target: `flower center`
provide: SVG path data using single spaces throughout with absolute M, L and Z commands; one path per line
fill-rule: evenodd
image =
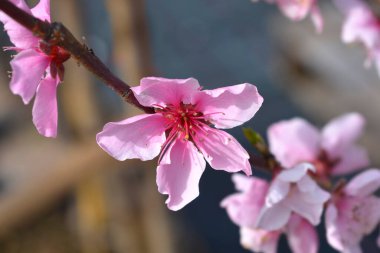
M 58 46 L 52 46 L 48 44 L 41 40 L 39 43 L 39 50 L 40 50 L 45 54 L 51 58 L 50 67 L 50 72 L 53 78 L 54 78 L 58 75 L 61 81 L 63 81 L 64 71 L 63 63 L 69 59 L 71 55 L 66 51 L 62 48 Z
M 164 107 L 160 105 L 154 105 L 156 108 L 156 112 L 161 114 L 168 120 L 168 124 L 166 128 L 166 140 L 163 145 L 159 159 L 159 163 L 164 153 L 165 154 L 167 150 L 170 145 L 177 139 L 181 138 L 186 141 L 192 141 L 196 146 L 196 132 L 203 132 L 207 134 L 207 128 L 209 127 L 209 123 L 207 122 L 208 116 L 197 110 L 194 105 L 190 104 L 185 104 L 181 102 L 179 105 L 168 105 Z
M 181 103 L 179 106 L 175 106 L 169 105 L 166 107 L 158 107 L 160 108 L 156 111 L 160 113 L 169 120 L 169 124 L 167 128 L 169 130 L 168 139 L 173 135 L 183 139 L 188 140 L 195 134 L 195 128 L 200 128 L 204 124 L 206 124 L 204 114 L 196 110 L 194 105 L 190 104 L 185 104 Z

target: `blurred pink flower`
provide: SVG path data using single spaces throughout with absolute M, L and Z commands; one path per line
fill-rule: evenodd
M 342 31 L 342 38 L 343 42 L 348 43 L 359 42 L 363 44 L 366 48 L 368 52 L 368 58 L 366 62 L 367 67 L 371 65 L 372 61 L 375 62 L 378 73 L 380 76 L 380 22 L 379 18 L 375 16 L 371 9 L 364 1 L 358 0 L 334 0 L 335 4 L 338 8 L 345 16 L 345 20 Z
M 323 205 L 330 197 L 329 193 L 319 187 L 317 183 L 308 175 L 309 170 L 315 172 L 315 168 L 310 164 L 306 163 L 302 163 L 292 168 L 283 170 L 273 179 L 267 194 L 264 207 L 261 210 L 257 220 L 256 227 L 268 230 L 276 230 L 285 226 L 288 222 L 292 214 L 296 214 L 304 218 L 313 225 L 318 225 L 323 211 Z
M 379 225 L 380 219 L 380 199 L 372 194 L 380 188 L 380 171 L 377 169 L 370 169 L 354 177 L 341 191 L 334 194 L 327 207 L 325 218 L 328 242 L 333 248 L 341 252 L 348 253 L 361 253 L 360 243 L 364 236 L 369 234 Z
M 240 227 L 240 239 L 242 246 L 255 252 L 272 253 L 276 253 L 279 239 L 282 233 L 286 233 L 290 247 L 294 253 L 317 253 L 319 247 L 318 242 L 317 234 L 313 226 L 309 222 L 297 215 L 293 214 L 287 223 L 283 227 L 273 230 L 267 230 L 255 227 L 261 210 L 264 206 L 269 186 L 267 182 L 262 179 L 235 174 L 232 178 L 235 184 L 236 189 L 241 192 L 226 197 L 220 205 L 225 208 L 229 216 L 234 223 Z
M 24 103 L 28 104 L 35 94 L 36 97 L 33 109 L 33 122 L 40 134 L 49 137 L 55 137 L 57 133 L 57 121 L 58 117 L 57 112 L 56 89 L 63 76 L 63 67 L 62 63 L 69 58 L 69 54 L 57 47 L 51 47 L 42 42 L 28 30 L 9 17 L 4 13 L 0 12 L 0 21 L 4 24 L 4 28 L 7 32 L 14 47 L 6 47 L 5 50 L 13 50 L 18 53 L 10 62 L 12 69 L 12 77 L 10 83 L 10 88 L 13 93 L 21 96 Z M 42 20 L 50 22 L 50 4 L 49 0 L 42 0 L 31 10 L 23 0 L 9 0 L 15 5 L 26 12 Z
M 232 177 L 235 187 L 239 192 L 231 195 L 222 200 L 221 207 L 225 208 L 229 216 L 234 223 L 239 226 L 244 227 L 249 227 L 254 228 L 257 222 L 257 218 L 259 215 L 261 210 L 265 203 L 265 199 L 269 188 L 269 184 L 265 180 L 254 177 L 247 177 L 243 175 L 239 174 L 234 174 Z
M 266 2 L 271 3 L 276 3 L 283 14 L 290 19 L 294 21 L 300 21 L 306 18 L 309 13 L 317 32 L 322 32 L 323 28 L 323 19 L 321 15 L 320 10 L 317 4 L 317 0 L 266 0 Z M 253 0 L 251 1 L 255 2 L 258 0 Z
M 362 168 L 369 164 L 369 160 L 367 152 L 363 148 L 354 144 L 362 133 L 365 123 L 364 117 L 357 113 L 348 113 L 332 120 L 323 128 L 321 132 L 315 127 L 305 120 L 301 118 L 296 118 L 289 120 L 285 120 L 271 125 L 268 130 L 268 135 L 270 150 L 283 167 L 290 168 L 302 162 L 308 162 L 313 164 L 317 169 L 316 173 L 320 176 L 339 175 L 352 172 Z
M 240 239 L 242 246 L 255 252 L 274 253 L 277 251 L 277 245 L 282 230 L 270 231 L 255 228 L 256 221 L 261 209 L 264 205 L 265 199 L 269 186 L 267 182 L 261 179 L 253 177 L 248 177 L 238 174 L 231 176 L 236 188 L 240 192 L 227 197 L 221 202 L 221 206 L 226 209 L 229 216 L 234 223 L 240 227 Z
M 137 158 L 143 160 L 150 160 L 160 154 L 157 172 L 157 181 L 159 193 L 170 195 L 166 202 L 170 209 L 177 210 L 189 203 L 199 195 L 198 183 L 206 165 L 205 160 L 216 170 L 224 170 L 230 172 L 244 171 L 248 175 L 252 174 L 248 154 L 235 138 L 223 131 L 211 128 L 213 124 L 216 128 L 227 129 L 240 125 L 251 119 L 259 109 L 263 101 L 255 86 L 248 83 L 210 90 L 201 90 L 198 81 L 194 79 L 169 79 L 150 77 L 141 79 L 141 85 L 131 89 L 142 106 L 155 107 L 156 114 L 146 114 L 133 117 L 120 122 L 106 124 L 102 132 L 97 135 L 97 142 L 105 151 L 118 160 Z

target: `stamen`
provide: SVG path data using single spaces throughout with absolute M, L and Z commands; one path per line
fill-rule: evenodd
M 191 117 L 194 119 L 207 119 L 208 117 L 208 116 L 216 114 L 220 114 L 225 115 L 225 113 L 221 112 L 213 112 L 215 113 L 210 113 L 199 116 L 197 116 L 193 114 L 195 117 Z
M 187 141 L 189 138 L 189 127 L 187 117 L 182 118 L 184 119 L 185 131 L 185 137 L 184 137 Z
M 173 127 L 169 134 L 162 147 L 158 160 L 158 165 L 161 161 L 163 156 L 167 151 L 169 147 L 173 142 L 175 138 L 174 138 L 178 133 L 178 129 Z

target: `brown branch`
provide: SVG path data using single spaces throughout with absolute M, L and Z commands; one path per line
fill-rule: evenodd
M 125 101 L 133 105 L 147 113 L 154 113 L 154 108 L 142 106 L 137 100 L 130 88 L 131 87 L 114 75 L 96 55 L 86 45 L 79 42 L 63 24 L 56 22 L 50 23 L 36 18 L 22 10 L 7 0 L 0 0 L 0 10 L 32 32 L 35 36 L 40 38 L 50 46 L 57 46 L 62 48 L 71 54 L 78 62 L 84 66 L 91 72 L 104 81 L 106 85 L 112 89 L 121 96 L 122 96 Z

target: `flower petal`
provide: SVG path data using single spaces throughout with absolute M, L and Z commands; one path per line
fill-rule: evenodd
M 249 190 L 244 192 L 231 195 L 225 198 L 221 203 L 221 207 L 225 208 L 229 216 L 234 223 L 240 226 L 244 226 L 251 227 L 255 226 L 257 218 L 264 204 L 265 199 L 268 188 L 267 182 L 261 179 L 252 177 L 246 177 L 242 175 L 235 174 L 232 179 L 239 179 L 240 183 L 241 183 L 243 179 L 247 180 L 245 183 L 249 181 Z
M 289 245 L 293 253 L 317 253 L 319 246 L 319 241 L 317 233 L 314 227 L 308 222 L 304 219 L 297 215 L 293 215 L 289 221 L 286 232 Z
M 25 28 L 13 19 L 4 13 L 0 11 L 0 20 L 4 25 L 4 29 L 8 34 L 11 42 L 18 48 L 23 49 L 27 49 L 38 46 L 38 38 L 34 36 L 32 32 Z M 29 14 L 32 14 L 29 8 L 26 3 L 22 0 L 10 0 L 10 2 L 16 5 L 16 6 Z
M 283 13 L 284 15 L 293 20 L 298 21 L 304 19 L 309 12 L 311 8 L 314 1 L 315 0 L 305 0 L 301 1 L 295 0 L 277 0 L 278 5 L 280 9 Z
M 333 203 L 329 203 L 327 206 L 325 214 L 325 223 L 327 240 L 330 245 L 335 249 L 339 251 L 343 251 L 344 247 L 342 241 L 341 235 L 338 228 L 337 224 L 338 220 L 338 212 L 337 208 Z
M 13 93 L 21 96 L 25 104 L 29 103 L 34 95 L 44 73 L 49 64 L 49 58 L 39 53 L 32 49 L 24 50 L 17 54 L 14 58 L 10 63 L 13 71 L 12 76 L 10 83 L 10 88 Z
M 319 131 L 312 125 L 306 121 L 300 118 L 295 118 L 293 119 L 279 122 L 271 125 L 268 130 L 268 137 L 270 150 L 275 156 L 278 161 L 286 168 L 290 168 L 301 162 L 310 162 L 316 159 L 319 154 L 320 150 L 319 142 L 320 138 Z
M 143 160 L 150 160 L 158 155 L 165 140 L 166 119 L 162 115 L 158 114 L 145 114 L 129 118 L 123 121 L 107 123 L 104 127 L 102 132 L 98 133 L 96 137 L 98 145 L 109 154 L 118 160 L 123 160 L 135 158 Z
M 303 191 L 305 192 L 300 191 L 298 192 L 302 195 L 298 196 L 301 198 L 298 201 L 302 199 L 302 201 L 303 201 L 310 204 L 317 204 L 321 205 L 327 201 L 331 197 L 330 193 L 329 193 L 321 188 L 317 185 L 315 185 L 316 187 L 311 191 Z M 307 177 L 311 178 L 308 176 L 307 176 Z
M 351 173 L 364 168 L 368 166 L 370 163 L 367 150 L 361 147 L 355 146 L 351 146 L 351 147 L 342 153 L 339 159 L 337 164 L 331 169 L 331 174 L 336 176 Z
M 180 209 L 196 198 L 199 194 L 199 181 L 206 165 L 205 161 L 192 142 L 179 139 L 177 139 L 170 147 L 165 154 L 166 158 L 163 158 L 157 169 L 157 181 L 158 189 L 160 193 L 169 195 L 166 203 L 171 210 L 176 211 Z
M 133 87 L 131 88 L 137 99 L 141 105 L 149 107 L 156 106 L 164 106 L 171 105 L 178 106 L 181 102 L 185 104 L 189 104 L 194 93 L 198 92 L 200 88 L 199 84 L 197 80 L 193 78 L 185 79 L 170 79 L 154 77 L 148 77 L 141 79 L 140 86 Z
M 290 209 L 297 214 L 306 219 L 313 225 L 317 225 L 320 223 L 320 219 L 323 211 L 323 205 L 325 201 L 321 202 L 314 203 L 316 200 L 309 200 L 310 197 L 306 194 L 298 191 L 292 191 L 292 193 L 287 197 L 286 201 L 282 204 L 286 206 Z M 319 198 L 326 201 L 328 197 L 327 192 L 321 191 L 322 196 Z
M 197 109 L 205 115 L 208 120 L 214 124 L 216 128 L 220 128 L 224 129 L 236 127 L 248 121 L 254 116 L 261 106 L 263 102 L 263 98 L 258 92 L 256 86 L 246 83 L 237 85 L 220 88 L 212 90 L 204 90 L 196 94 L 192 100 L 192 104 L 195 104 Z
M 264 206 L 261 211 L 257 219 L 256 226 L 254 227 L 260 228 L 266 230 L 277 230 L 282 228 L 286 225 L 289 220 L 291 214 L 291 210 L 286 206 L 281 203 L 277 203 L 279 204 L 269 207 Z
M 57 123 L 58 119 L 57 102 L 56 90 L 60 80 L 54 79 L 50 76 L 46 77 L 48 78 L 43 79 L 37 89 L 36 96 L 33 107 L 33 122 L 37 129 L 40 134 L 46 137 L 56 137 L 57 133 Z
M 343 25 L 342 32 L 342 41 L 346 43 L 351 43 L 357 41 L 363 43 L 369 51 L 377 47 L 377 42 L 379 38 L 379 28 L 377 22 L 377 17 L 373 13 L 369 7 L 364 1 L 352 0 L 345 0 L 341 1 L 335 0 L 334 2 L 338 9 L 345 14 L 346 18 Z
M 325 126 L 322 131 L 322 139 L 321 143 L 322 147 L 328 154 L 330 158 L 335 159 L 340 157 L 342 153 L 352 146 L 354 143 L 360 136 L 362 134 L 365 123 L 363 116 L 357 113 L 349 113 L 334 119 Z
M 235 138 L 226 132 L 219 130 L 206 127 L 205 126 L 203 131 L 201 130 L 197 131 L 195 136 L 193 136 L 195 143 L 200 150 L 203 154 L 205 158 L 212 168 L 216 170 L 223 170 L 229 172 L 233 172 L 244 171 L 246 175 L 252 175 L 251 167 L 249 161 L 249 156 L 247 152 L 238 142 Z
M 273 180 L 268 191 L 268 194 L 266 198 L 266 206 L 270 207 L 278 203 L 284 199 L 288 195 L 290 188 L 290 183 L 282 181 L 277 178 L 278 179 Z
M 232 176 L 232 180 L 236 189 L 239 191 L 244 192 L 248 192 L 251 188 L 255 181 L 257 181 L 261 179 L 255 178 L 255 180 L 252 180 L 252 178 L 241 174 L 233 174 Z M 265 183 L 267 183 L 263 180 L 260 181 L 264 181 Z
M 324 23 L 319 7 L 315 4 L 314 4 L 311 9 L 310 11 L 311 17 L 311 19 L 316 29 L 317 33 L 321 33 L 323 29 Z
M 362 197 L 367 196 L 377 191 L 380 187 L 380 170 L 378 169 L 369 169 L 365 171 L 356 176 L 352 179 L 350 181 L 346 186 L 344 191 L 349 195 L 354 196 Z
M 303 178 L 302 177 L 306 176 L 309 171 L 311 171 L 315 172 L 315 168 L 312 164 L 308 163 L 301 163 L 297 165 L 290 169 L 286 169 L 281 171 L 278 175 L 279 180 L 281 180 L 285 182 L 290 182 L 295 183 L 301 180 Z
M 316 182 L 308 175 L 306 175 L 303 177 L 296 183 L 298 188 L 301 192 L 311 192 L 315 191 L 318 186 Z
M 243 247 L 247 249 L 255 252 L 270 253 L 277 253 L 277 248 L 281 233 L 280 231 L 267 231 L 259 229 L 251 229 L 243 226 L 240 230 L 240 242 Z
M 33 8 L 31 10 L 32 14 L 36 17 L 44 21 L 46 21 L 50 22 L 50 0 L 40 0 L 38 4 Z

